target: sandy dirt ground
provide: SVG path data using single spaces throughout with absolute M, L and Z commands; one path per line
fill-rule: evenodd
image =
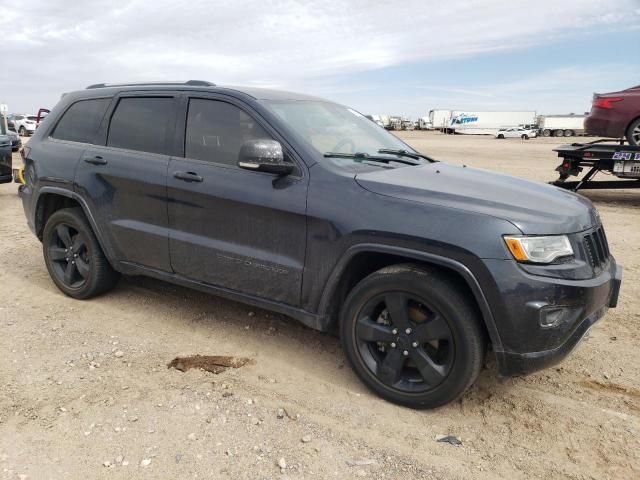
M 312 331 L 285 317 L 149 279 L 124 278 L 113 292 L 85 303 L 64 297 L 49 279 L 43 261 L 40 242 L 28 231 L 15 185 L 0 186 L 0 282 L 4 296 L 0 308 L 0 479 L 94 479 L 167 478 L 300 479 L 304 478 L 465 479 L 532 479 L 640 479 L 640 349 L 640 191 L 606 191 L 586 193 L 600 209 L 614 255 L 626 270 L 620 302 L 561 365 L 527 377 L 498 380 L 490 358 L 476 385 L 455 403 L 434 411 L 414 411 L 389 404 L 368 392 L 349 369 L 336 338 Z M 418 149 L 439 159 L 509 173 L 541 182 L 555 178 L 555 139 L 511 140 L 450 136 L 435 133 L 407 132 L 400 135 Z M 217 374 L 192 369 L 184 373 L 165 367 L 176 355 L 240 355 L 256 362 Z M 454 435 L 462 440 L 461 446 L 436 442 L 437 435 Z

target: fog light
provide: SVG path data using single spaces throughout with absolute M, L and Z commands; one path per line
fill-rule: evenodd
M 540 309 L 539 313 L 540 313 L 539 321 L 541 328 L 553 328 L 563 323 L 568 316 L 570 310 L 565 307 L 551 306 L 547 306 Z

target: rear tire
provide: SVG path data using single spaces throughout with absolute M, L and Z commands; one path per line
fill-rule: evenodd
M 77 207 L 60 210 L 51 215 L 45 226 L 43 234 L 43 250 L 46 266 L 53 281 L 62 292 L 71 297 L 78 299 L 86 299 L 97 296 L 110 290 L 116 285 L 120 275 L 112 268 L 105 256 L 94 233 L 81 208 Z
M 551 136 L 551 130 L 547 129 L 544 129 L 542 132 L 542 136 L 544 137 L 548 137 Z
M 566 137 L 570 137 L 574 136 L 574 134 L 573 130 L 565 130 L 564 132 L 564 136 Z
M 555 130 L 554 132 L 554 136 L 557 137 L 563 137 L 564 135 L 564 134 L 563 130 Z
M 459 286 L 447 276 L 429 269 L 408 264 L 387 267 L 371 274 L 356 285 L 346 299 L 341 312 L 341 341 L 347 357 L 355 372 L 367 387 L 388 401 L 413 408 L 434 408 L 447 404 L 462 395 L 477 379 L 486 353 L 486 340 L 476 308 L 460 290 Z
M 21 126 L 19 129 L 19 135 L 23 137 L 25 137 L 27 136 L 27 132 L 24 126 Z
M 640 117 L 631 123 L 627 129 L 626 134 L 626 138 L 630 146 L 631 145 L 636 146 L 640 145 Z
M 505 138 L 504 135 L 500 134 L 499 134 L 497 138 L 499 139 L 503 139 Z
M 528 140 L 529 138 L 530 137 L 526 134 L 524 134 L 520 137 L 524 140 Z

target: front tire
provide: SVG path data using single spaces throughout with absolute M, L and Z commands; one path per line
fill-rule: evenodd
M 476 309 L 456 283 L 441 273 L 413 265 L 397 265 L 384 268 L 368 276 L 355 286 L 346 299 L 341 312 L 341 339 L 347 358 L 359 378 L 373 391 L 388 401 L 413 408 L 435 408 L 455 400 L 474 383 L 481 369 L 486 350 L 485 336 Z
M 60 210 L 51 215 L 45 226 L 43 234 L 43 252 L 46 266 L 53 281 L 62 292 L 71 297 L 78 299 L 86 299 L 97 296 L 110 290 L 116 285 L 119 275 L 110 265 L 103 252 L 81 208 L 70 208 Z
M 530 137 L 526 134 L 523 134 L 521 138 L 523 139 L 521 140 L 528 140 L 529 138 Z
M 626 138 L 629 144 L 629 145 L 636 146 L 640 145 L 640 118 L 638 118 L 629 125 L 626 132 Z
M 25 137 L 27 136 L 27 132 L 25 127 L 23 126 L 22 125 L 19 129 L 19 135 L 23 137 Z
M 499 134 L 497 138 L 499 139 L 503 139 L 505 138 L 503 134 Z

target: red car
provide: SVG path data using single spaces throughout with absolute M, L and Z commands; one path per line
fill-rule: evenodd
M 603 94 L 594 94 L 591 110 L 584 123 L 586 133 L 599 136 L 617 138 L 625 137 L 630 145 L 640 145 L 640 85 L 622 91 Z

